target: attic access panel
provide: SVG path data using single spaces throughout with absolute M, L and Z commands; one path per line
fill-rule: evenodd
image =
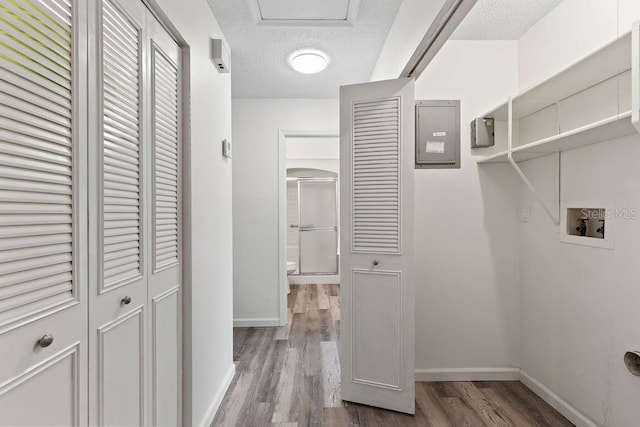
M 295 26 L 299 25 L 312 26 L 330 26 L 353 25 L 359 8 L 360 0 L 247 0 L 255 21 L 259 25 L 284 25 Z

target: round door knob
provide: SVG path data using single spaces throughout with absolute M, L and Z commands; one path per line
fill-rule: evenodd
M 43 348 L 45 348 L 49 346 L 53 343 L 54 338 L 52 335 L 48 334 L 47 334 L 43 336 L 38 340 L 38 345 Z
M 374 267 L 375 266 L 379 265 L 379 261 L 378 260 L 374 260 L 373 263 Z
M 132 299 L 130 296 L 125 296 L 122 300 L 122 304 L 127 305 L 131 303 Z

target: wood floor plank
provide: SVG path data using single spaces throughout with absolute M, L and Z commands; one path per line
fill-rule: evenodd
M 281 375 L 277 386 L 276 403 L 271 421 L 275 423 L 291 422 L 290 417 L 291 409 L 295 398 L 293 394 L 294 390 L 294 382 L 295 376 L 290 374 L 295 371 L 298 360 L 299 350 L 296 348 L 289 348 L 286 353 L 284 362 L 283 371 L 289 375 Z
M 235 328 L 234 331 L 233 350 L 233 354 L 234 360 L 238 360 L 243 352 L 246 343 L 250 328 Z
M 302 349 L 305 343 L 306 325 L 306 313 L 293 313 L 292 318 L 292 324 L 290 329 L 288 342 L 290 347 L 293 347 Z
M 279 340 L 288 340 L 291 328 L 293 314 L 293 310 L 290 308 L 288 308 L 287 313 L 287 325 L 279 327 L 274 338 L 274 339 Z
M 394 418 L 394 414 L 393 412 L 371 407 L 363 405 L 358 405 L 357 409 L 360 419 L 365 421 L 365 425 L 370 426 L 385 426 L 394 427 L 398 425 Z
M 262 402 L 260 403 L 256 403 L 252 418 L 251 419 L 251 425 L 257 426 L 262 425 L 267 425 L 271 424 L 271 419 L 273 411 L 273 405 L 266 403 Z
M 219 421 L 214 420 L 214 425 L 225 426 L 233 426 L 242 424 L 242 408 L 245 403 L 244 397 L 250 389 L 253 379 L 253 374 L 248 372 L 244 373 L 240 373 L 238 379 L 230 393 L 225 398 L 226 404 L 221 407 L 216 417 Z
M 498 407 L 500 411 L 509 417 L 512 426 L 523 427 L 534 427 L 535 425 L 527 419 L 525 415 L 517 408 L 508 403 L 501 394 L 491 387 L 480 388 L 481 392 Z
M 440 400 L 445 411 L 451 420 L 453 425 L 457 427 L 486 427 L 484 423 L 475 413 L 471 408 L 467 406 L 461 398 L 457 397 L 442 397 Z
M 329 298 L 331 315 L 335 321 L 339 321 L 340 319 L 340 306 L 339 297 L 337 296 L 330 296 Z
M 329 310 L 330 308 L 330 303 L 329 296 L 328 285 L 318 285 L 318 309 L 321 310 Z
M 338 408 L 324 408 L 324 419 L 323 426 L 329 427 L 340 426 L 360 426 L 355 421 L 351 419 L 345 407 Z
M 340 367 L 339 356 L 336 342 L 321 342 L 322 375 L 323 383 L 323 404 L 324 408 L 333 408 L 342 407 L 341 393 L 340 388 Z
M 317 285 L 306 286 L 307 300 L 307 304 L 306 311 L 308 314 L 313 313 L 317 313 L 319 309 L 318 296 L 319 290 Z
M 321 340 L 327 342 L 331 341 L 338 342 L 338 336 L 336 326 L 336 322 L 334 322 L 331 314 L 330 310 L 319 310 Z
M 425 416 L 429 426 L 434 427 L 453 427 L 449 418 L 445 412 L 437 397 L 429 387 L 424 383 L 416 383 L 416 390 L 415 388 L 417 408 L 418 406 Z
M 213 422 L 213 426 L 246 427 L 281 426 L 382 427 L 465 427 L 564 427 L 573 425 L 520 382 L 436 383 L 416 383 L 416 412 L 413 416 L 342 401 L 339 384 L 340 378 L 340 356 L 338 343 L 340 330 L 339 285 L 292 285 L 288 299 L 288 323 L 287 327 L 261 328 L 235 328 L 233 352 L 237 372 Z
M 256 366 L 262 366 L 260 373 L 260 377 L 256 383 L 255 389 L 255 402 L 260 403 L 266 403 L 275 404 L 275 396 L 277 396 L 277 389 L 283 370 L 286 353 L 289 347 L 286 341 L 276 340 L 272 346 L 272 351 L 266 355 L 266 358 L 261 361 L 257 360 L 254 362 Z
M 540 398 L 528 389 L 522 383 L 515 381 L 505 382 L 500 383 L 499 389 L 507 399 L 522 410 L 537 426 L 554 427 L 565 427 L 572 426 L 572 424 Z
M 306 313 L 307 309 L 307 287 L 305 286 L 299 288 L 296 295 L 295 303 L 293 307 L 293 313 L 301 314 Z
M 311 310 L 307 313 L 306 322 L 306 327 L 304 333 L 304 340 L 305 342 L 303 350 L 303 369 L 304 375 L 310 377 L 320 374 L 322 369 L 321 352 L 320 314 L 318 310 Z
M 510 427 L 514 425 L 513 423 L 506 414 L 500 412 L 499 410 L 476 386 L 469 382 L 459 382 L 454 384 L 454 386 L 459 392 L 461 397 L 466 404 L 475 411 L 478 416 L 489 426 L 502 427 Z

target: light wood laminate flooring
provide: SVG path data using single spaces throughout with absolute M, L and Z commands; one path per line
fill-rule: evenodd
M 416 383 L 416 414 L 412 416 L 342 401 L 340 394 L 340 373 L 338 345 L 340 318 L 338 285 L 292 285 L 288 301 L 289 324 L 285 327 L 265 328 L 234 328 L 234 357 L 237 373 L 213 422 L 213 426 L 380 426 L 485 427 L 489 426 L 542 427 L 560 427 L 573 425 L 520 382 L 476 382 Z

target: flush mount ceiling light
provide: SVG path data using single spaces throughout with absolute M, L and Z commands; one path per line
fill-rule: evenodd
M 304 74 L 314 74 L 323 71 L 328 65 L 329 61 L 327 55 L 319 51 L 311 50 L 295 51 L 288 59 L 289 63 L 294 70 Z

